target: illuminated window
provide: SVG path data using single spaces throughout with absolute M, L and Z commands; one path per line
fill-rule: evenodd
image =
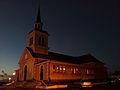
M 64 65 L 63 67 L 63 71 L 67 70 L 66 69 Z
M 74 73 L 73 70 L 72 66 L 70 69 L 71 73 Z
M 59 66 L 56 66 L 56 69 L 59 70 Z
M 89 70 L 87 68 L 86 73 L 89 74 Z
M 76 73 L 76 69 L 74 67 L 73 71 L 74 75 Z
M 62 70 L 62 66 L 60 66 L 60 70 Z
M 78 72 L 78 68 L 76 68 L 77 73 Z
M 66 68 L 67 67 L 63 66 L 63 72 L 66 72 Z

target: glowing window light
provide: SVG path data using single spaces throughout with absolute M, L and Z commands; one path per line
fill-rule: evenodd
M 73 68 L 71 68 L 71 71 L 73 71 Z
M 62 66 L 60 66 L 60 70 L 62 70 Z
M 63 68 L 64 72 L 66 69 L 64 65 Z
M 76 68 L 76 71 L 78 71 L 78 68 Z
M 87 74 L 89 74 L 89 70 L 87 68 Z
M 73 72 L 76 73 L 76 69 L 74 68 Z
M 59 67 L 59 66 L 57 66 L 56 68 L 58 71 Z

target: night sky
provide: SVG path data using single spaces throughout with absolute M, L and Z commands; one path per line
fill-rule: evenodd
M 37 13 L 37 9 L 40 3 L 41 14 L 41 18 L 44 25 L 43 28 L 45 30 L 50 34 L 49 37 L 49 51 L 75 56 L 80 56 L 85 54 L 90 53 L 99 60 L 105 63 L 109 70 L 113 71 L 116 70 L 120 69 L 120 7 L 120 3 L 116 0 L 0 0 L 0 71 L 3 70 L 8 73 L 10 74 L 16 69 L 18 69 L 18 62 L 26 46 L 26 41 L 27 41 L 26 37 L 27 33 L 31 31 L 34 27 L 33 26 Z

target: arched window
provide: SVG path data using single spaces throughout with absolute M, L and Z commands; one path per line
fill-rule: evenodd
M 44 74 L 44 70 L 42 65 L 40 71 L 40 80 L 43 80 L 44 76 L 43 78 Z
M 24 81 L 28 80 L 27 79 L 27 65 L 25 65 L 24 70 Z

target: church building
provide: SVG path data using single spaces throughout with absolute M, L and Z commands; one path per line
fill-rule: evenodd
M 41 20 L 40 13 L 40 9 L 38 9 L 38 13 L 36 19 L 36 20 L 34 23 L 34 29 L 27 34 L 27 45 L 23 52 L 21 57 L 18 63 L 20 68 L 17 71 L 16 69 L 17 79 L 19 81 L 36 81 L 45 80 L 52 81 L 71 80 L 76 80 L 80 79 L 85 80 L 102 79 L 106 79 L 107 77 L 107 70 L 103 62 L 100 61 L 90 54 L 88 54 L 76 57 L 62 54 L 53 52 L 50 52 L 48 46 L 48 36 L 49 36 L 48 32 L 43 30 L 42 28 L 43 24 Z

